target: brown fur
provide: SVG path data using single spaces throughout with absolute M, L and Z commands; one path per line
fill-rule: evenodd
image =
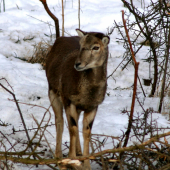
M 67 117 L 69 128 L 70 138 L 70 142 L 69 157 L 75 157 L 82 154 L 79 140 L 78 127 L 78 119 L 81 111 L 84 111 L 83 128 L 84 146 L 83 155 L 89 155 L 89 143 L 91 130 L 92 126 L 96 113 L 98 105 L 104 100 L 106 89 L 106 74 L 108 54 L 108 48 L 109 38 L 101 33 L 97 33 L 93 32 L 87 33 L 77 29 L 79 36 L 69 37 L 61 37 L 57 38 L 47 58 L 46 67 L 46 73 L 49 85 L 49 96 L 53 109 L 55 113 L 55 119 L 57 135 L 56 157 L 62 157 L 61 145 L 61 141 L 63 129 L 63 118 L 62 114 L 64 106 Z M 85 160 L 84 165 L 82 169 L 91 170 L 89 160 Z

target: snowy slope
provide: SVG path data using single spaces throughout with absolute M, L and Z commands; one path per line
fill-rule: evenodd
M 36 105 L 48 108 L 50 104 L 48 97 L 48 86 L 45 73 L 40 64 L 31 64 L 17 58 L 28 59 L 33 55 L 35 50 L 34 46 L 41 41 L 49 43 L 50 39 L 47 35 L 55 34 L 55 28 L 43 22 L 46 22 L 54 25 L 52 20 L 45 11 L 40 1 L 36 0 L 25 1 L 21 0 L 8 0 L 6 3 L 6 12 L 0 13 L 0 84 L 1 83 L 15 94 L 19 102 Z M 122 135 L 122 131 L 125 131 L 128 122 L 128 118 L 126 114 L 121 114 L 121 111 L 125 109 L 130 110 L 132 94 L 132 88 L 134 76 L 134 71 L 133 67 L 129 65 L 127 71 L 121 71 L 121 67 L 117 69 L 113 76 L 108 79 L 108 86 L 106 98 L 99 108 L 93 127 L 92 133 L 99 134 L 111 135 L 116 137 Z M 101 0 L 81 0 L 81 29 L 85 31 L 99 31 L 107 34 L 107 29 L 112 27 L 115 19 L 117 22 L 121 22 L 121 10 L 126 10 L 123 6 L 120 0 L 108 0 L 104 2 Z M 9 93 L 0 87 L 0 120 L 10 125 L 5 127 L 1 126 L 1 131 L 5 134 L 12 134 L 12 127 L 16 130 L 23 129 L 23 126 L 18 111 L 14 102 L 8 100 L 13 98 Z M 110 75 L 116 68 L 120 62 L 121 62 L 124 50 L 122 44 L 118 44 L 116 38 L 120 36 L 115 29 L 111 37 L 109 48 L 110 52 L 108 66 L 108 75 Z M 78 6 L 77 1 L 66 1 L 65 8 L 65 31 L 70 35 L 76 35 L 75 29 L 78 27 Z M 46 110 L 39 107 L 35 107 L 23 104 L 20 105 L 26 124 L 27 128 L 37 127 L 33 119 L 32 114 L 40 122 Z M 138 88 L 140 99 L 144 101 L 144 108 L 153 107 L 154 111 L 158 108 L 159 98 L 143 98 L 140 87 Z M 142 62 L 141 60 L 147 51 L 147 46 L 136 59 L 140 62 L 139 71 L 139 76 L 141 79 L 148 75 L 148 68 L 147 64 Z M 59 19 L 61 28 L 61 1 L 46 0 L 51 10 Z M 46 136 L 53 150 L 55 149 L 55 127 L 54 125 L 47 128 Z M 24 132 L 18 132 L 9 136 L 12 144 L 21 139 L 23 142 L 27 140 Z M 154 113 L 152 118 L 157 119 L 158 126 L 169 126 L 169 122 L 160 114 Z M 69 141 L 69 137 L 67 127 L 67 123 L 65 123 L 65 128 L 63 138 L 63 143 Z M 54 117 L 52 109 L 50 107 L 51 117 L 50 124 L 54 124 Z M 140 112 L 142 109 L 136 101 L 135 112 Z M 150 87 L 143 87 L 147 95 L 150 93 Z M 108 143 L 104 149 L 113 147 L 112 143 Z M 28 167 L 18 165 L 18 169 L 27 169 Z M 45 121 L 49 120 L 49 114 L 46 114 Z M 139 2 L 135 0 L 135 2 L 140 8 L 141 6 Z M 33 137 L 33 131 L 29 131 L 30 136 Z M 9 149 L 11 146 L 7 144 L 5 149 Z M 22 149 L 20 143 L 16 148 Z M 11 86 L 11 88 L 5 80 L 1 78 L 5 78 Z M 80 122 L 82 121 L 83 114 L 80 116 Z M 80 123 L 80 134 L 81 132 L 82 124 Z M 25 40 L 25 39 L 34 38 L 31 40 Z M 2 146 L 0 150 L 5 150 Z M 39 148 L 39 150 L 44 149 L 44 148 Z M 54 37 L 52 41 L 56 40 Z

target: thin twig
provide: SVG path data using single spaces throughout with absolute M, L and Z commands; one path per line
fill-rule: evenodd
M 32 151 L 33 149 L 31 143 L 31 142 L 28 131 L 26 127 L 26 126 L 22 113 L 18 103 L 18 101 L 15 96 L 16 95 L 0 83 L 0 86 L 13 96 L 15 103 L 17 107 L 19 113 L 24 127 L 26 134 L 29 144 L 29 146 L 31 149 Z M 5 82 L 8 82 L 5 78 L 3 79 L 7 81 Z
M 79 28 L 80 30 L 80 0 L 78 0 L 78 18 Z
M 64 36 L 64 4 L 63 0 L 61 0 L 62 2 L 62 36 Z

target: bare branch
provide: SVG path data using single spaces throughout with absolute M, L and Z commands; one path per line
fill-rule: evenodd
M 47 0 L 40 0 L 44 6 L 44 7 L 46 11 L 49 15 L 54 21 L 55 22 L 56 34 L 56 38 L 60 37 L 59 26 L 59 21 L 57 17 L 53 14 L 52 13 L 49 9 L 47 4 L 46 1 Z
M 133 117 L 134 108 L 135 104 L 136 93 L 137 87 L 137 82 L 138 72 L 138 68 L 139 62 L 136 62 L 136 61 L 133 50 L 132 46 L 128 32 L 126 25 L 126 22 L 124 18 L 124 11 L 122 11 L 122 18 L 126 35 L 128 39 L 128 41 L 130 48 L 132 56 L 135 66 L 134 84 L 133 94 L 131 108 L 130 116 L 129 118 L 129 122 L 127 130 L 125 134 L 126 136 L 123 147 L 126 147 L 128 142 L 131 129 L 132 125 Z

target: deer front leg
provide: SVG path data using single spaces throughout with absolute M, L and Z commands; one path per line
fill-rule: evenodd
M 55 118 L 56 134 L 56 147 L 55 156 L 58 158 L 62 158 L 62 151 L 61 147 L 62 143 L 62 136 L 64 123 L 63 118 L 63 106 L 60 96 L 58 96 L 52 91 L 54 90 L 49 90 L 49 96 L 52 107 L 55 114 Z
M 83 156 L 85 156 L 89 155 L 89 146 L 91 131 L 93 123 L 97 110 L 97 108 L 95 108 L 95 109 L 89 112 L 85 112 L 84 114 L 83 123 L 83 131 L 84 145 Z M 89 160 L 85 160 L 84 163 L 83 170 L 91 170 L 90 162 Z
M 80 154 L 81 156 L 81 150 L 79 138 L 78 125 L 78 121 L 80 112 L 77 112 L 76 107 L 75 105 L 71 104 L 68 107 L 67 105 L 65 109 L 66 113 L 68 122 L 70 138 L 70 144 L 69 153 L 69 157 L 75 158 L 76 156 L 76 155 Z
M 76 156 L 82 156 L 81 145 L 80 144 L 79 131 L 76 138 Z M 80 116 L 81 110 L 77 110 L 78 116 Z M 79 129 L 78 122 L 77 124 L 77 128 Z M 78 118 L 79 120 L 79 117 Z

